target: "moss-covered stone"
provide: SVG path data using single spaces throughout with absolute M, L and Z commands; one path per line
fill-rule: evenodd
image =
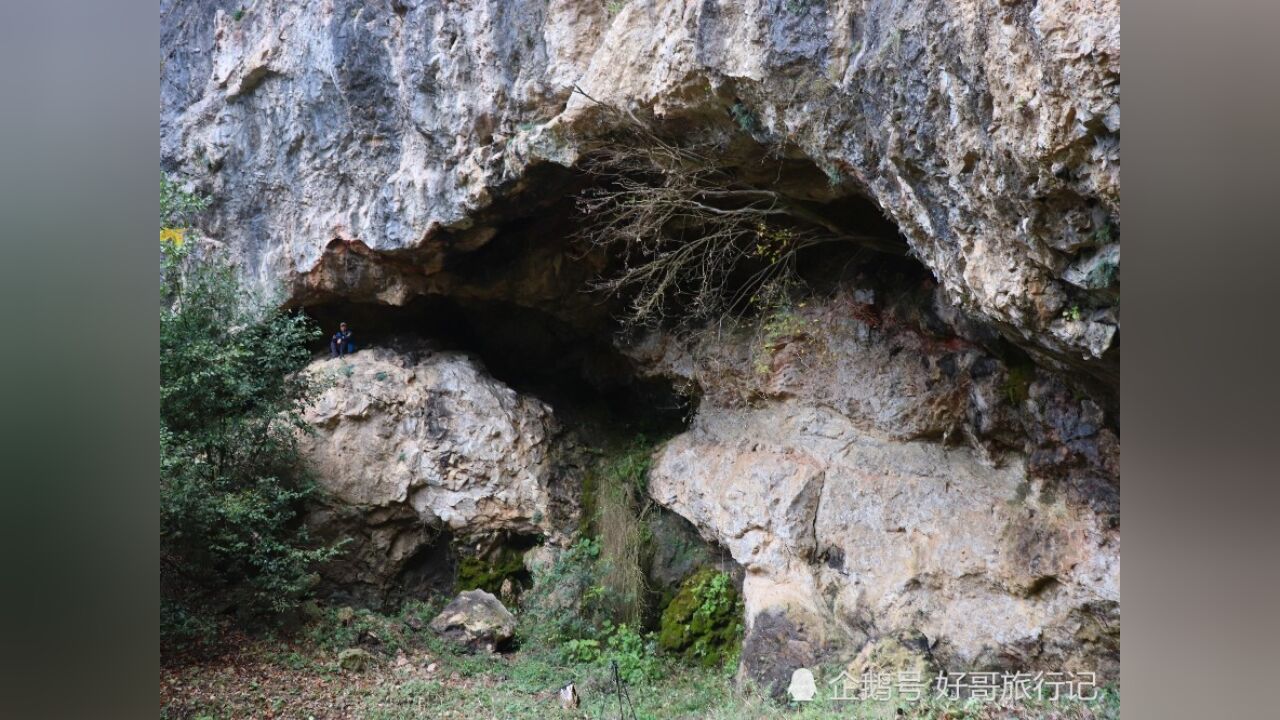
M 374 662 L 373 656 L 365 650 L 357 648 L 349 648 L 341 651 L 338 656 L 339 665 L 341 669 L 356 672 L 362 672 L 370 667 Z
M 504 547 L 488 558 L 469 556 L 460 558 L 458 565 L 457 591 L 484 590 L 496 596 L 500 596 L 504 580 L 510 579 L 515 582 L 527 574 L 523 561 L 523 555 L 520 551 Z
M 708 667 L 718 665 L 738 651 L 741 642 L 743 609 L 741 597 L 728 574 L 707 567 L 695 573 L 688 578 L 662 614 L 659 636 L 659 647 L 664 651 L 681 655 Z

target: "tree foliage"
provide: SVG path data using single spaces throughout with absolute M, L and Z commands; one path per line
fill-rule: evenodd
M 266 617 L 295 607 L 314 580 L 313 565 L 333 555 L 334 549 L 314 546 L 301 524 L 299 510 L 314 489 L 297 465 L 296 433 L 307 431 L 301 412 L 317 390 L 300 371 L 311 358 L 306 346 L 319 332 L 305 316 L 259 306 L 243 289 L 233 266 L 214 251 L 199 252 L 192 242 L 162 242 L 161 365 L 161 525 L 164 631 L 174 640 L 208 625 L 216 611 L 234 611 L 242 617 Z M 161 227 L 189 221 L 207 202 L 161 181 Z

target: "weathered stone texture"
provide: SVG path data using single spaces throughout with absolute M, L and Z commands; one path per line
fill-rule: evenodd
M 413 275 L 438 272 L 447 254 L 484 244 L 495 234 L 481 213 L 498 196 L 526 192 L 531 169 L 545 162 L 569 163 L 612 129 L 575 85 L 600 101 L 647 109 L 685 127 L 742 125 L 762 144 L 807 156 L 832 178 L 873 198 L 899 226 L 916 255 L 938 278 L 951 301 L 1001 325 L 1010 335 L 1060 358 L 1097 359 L 1116 343 L 1119 221 L 1119 4 L 1114 0 L 912 2 L 753 0 L 631 0 L 614 15 L 598 0 L 496 0 L 459 3 L 337 0 L 311 3 L 263 0 L 237 20 L 217 3 L 170 4 L 163 8 L 162 153 L 164 166 L 187 174 L 217 199 L 207 231 L 240 251 L 254 276 L 293 295 L 307 292 L 304 280 L 334 240 L 356 242 L 379 253 L 412 252 Z M 379 299 L 402 303 L 408 296 L 391 287 Z
M 305 416 L 315 431 L 300 438 L 302 455 L 334 509 L 321 511 L 317 524 L 337 525 L 334 515 L 350 518 L 356 546 L 348 549 L 348 558 L 362 566 L 353 579 L 384 587 L 442 530 L 462 539 L 509 534 L 545 536 L 554 542 L 563 539 L 576 520 L 575 476 L 553 458 L 560 429 L 548 405 L 515 392 L 487 375 L 479 364 L 467 355 L 423 349 L 407 353 L 374 347 L 346 357 L 315 362 L 308 371 L 328 388 Z

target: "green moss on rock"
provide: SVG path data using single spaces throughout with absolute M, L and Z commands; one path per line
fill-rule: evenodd
M 659 647 L 666 652 L 678 654 L 707 667 L 719 665 L 738 651 L 743 629 L 743 605 L 741 597 L 728 574 L 707 567 L 695 573 L 686 580 L 662 614 L 659 637 Z
M 519 551 L 508 548 L 502 548 L 492 558 L 470 557 L 462 557 L 458 563 L 457 590 L 462 591 L 481 589 L 500 597 L 503 581 L 511 578 L 514 583 L 526 573 L 523 563 L 522 555 Z

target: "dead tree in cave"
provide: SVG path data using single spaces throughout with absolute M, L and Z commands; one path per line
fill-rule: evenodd
M 705 320 L 770 303 L 798 282 L 796 258 L 804 250 L 825 243 L 855 243 L 867 249 L 900 254 L 901 249 L 879 238 L 848 233 L 802 202 L 780 192 L 746 183 L 732 168 L 721 165 L 731 138 L 709 131 L 672 140 L 655 129 L 656 123 L 593 99 L 616 130 L 583 159 L 582 168 L 595 182 L 578 196 L 578 209 L 587 220 L 577 236 L 591 246 L 618 253 L 621 267 L 594 283 L 594 289 L 626 295 L 630 304 L 625 319 L 634 324 L 654 324 L 669 320 L 669 309 L 678 308 L 683 321 Z M 782 168 L 781 158 L 769 160 Z

